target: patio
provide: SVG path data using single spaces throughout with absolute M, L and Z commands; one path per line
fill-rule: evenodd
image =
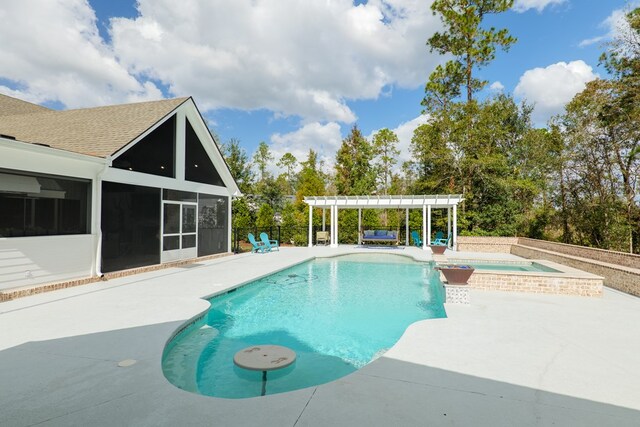
M 636 426 L 640 424 L 640 299 L 607 288 L 601 298 L 509 293 L 472 290 L 471 306 L 446 305 L 448 318 L 421 321 L 410 326 L 398 343 L 385 354 L 356 373 L 327 384 L 283 394 L 240 400 L 217 399 L 184 392 L 170 384 L 161 373 L 161 355 L 166 341 L 179 326 L 209 307 L 201 297 L 217 293 L 315 256 L 328 256 L 355 251 L 352 245 L 338 247 L 284 248 L 279 252 L 263 255 L 244 254 L 27 297 L 0 304 L 0 421 L 3 426 L 133 425 L 142 426 L 175 425 L 244 425 L 255 424 L 279 426 L 370 425 L 525 425 Z M 409 247 L 389 250 L 427 260 L 432 257 L 427 251 Z M 137 360 L 131 367 L 117 367 L 120 360 Z M 488 254 L 492 258 L 512 259 L 511 255 Z

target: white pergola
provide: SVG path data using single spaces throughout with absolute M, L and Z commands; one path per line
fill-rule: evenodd
M 409 209 L 421 208 L 423 212 L 422 231 L 422 243 L 425 250 L 430 243 L 431 229 L 431 209 L 448 209 L 448 235 L 452 236 L 452 245 L 454 249 L 457 241 L 457 206 L 463 199 L 462 195 L 394 195 L 392 196 L 313 196 L 304 198 L 304 202 L 309 205 L 309 246 L 312 247 L 313 217 L 313 208 L 323 208 L 322 230 L 325 231 L 325 210 L 330 208 L 331 228 L 330 233 L 331 247 L 338 247 L 338 215 L 339 209 L 358 209 L 359 245 L 362 241 L 360 236 L 362 209 L 386 209 L 390 208 L 401 209 L 406 209 L 406 219 L 405 223 L 406 233 L 405 245 L 409 246 Z

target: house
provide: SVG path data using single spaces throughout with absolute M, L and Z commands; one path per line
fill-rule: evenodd
M 239 195 L 239 190 L 211 134 L 191 97 L 73 110 L 57 111 L 0 94 L 0 290 L 85 277 L 95 277 L 105 273 L 227 252 L 231 251 L 231 206 L 233 197 Z

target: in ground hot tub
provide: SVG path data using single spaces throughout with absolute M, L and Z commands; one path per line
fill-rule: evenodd
M 495 260 L 460 258 L 453 258 L 449 257 L 447 263 L 463 264 L 470 265 L 475 269 L 468 282 L 469 286 L 474 289 L 507 291 L 514 292 L 541 293 L 588 296 L 601 296 L 603 291 L 603 278 L 580 270 L 545 260 Z

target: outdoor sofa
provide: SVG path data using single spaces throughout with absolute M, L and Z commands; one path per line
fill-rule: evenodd
M 383 242 L 389 242 L 393 243 L 398 244 L 398 235 L 397 231 L 379 230 L 364 230 L 361 240 L 363 244 L 365 243 L 374 242 L 378 243 Z

